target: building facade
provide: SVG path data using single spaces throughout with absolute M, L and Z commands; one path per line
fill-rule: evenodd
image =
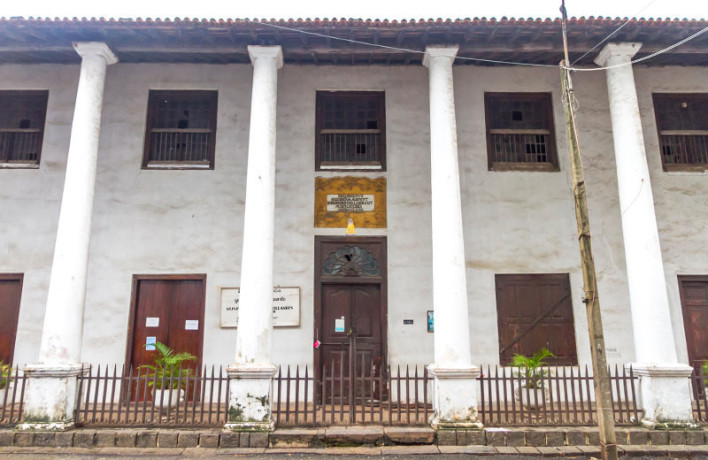
M 196 354 L 200 364 L 229 364 L 265 392 L 273 363 L 321 366 L 344 357 L 356 336 L 363 361 L 372 365 L 433 363 L 437 394 L 468 394 L 456 387 L 473 378 L 479 364 L 508 364 L 513 353 L 532 354 L 545 346 L 558 356 L 555 364 L 573 366 L 591 363 L 558 62 L 562 56 L 558 21 L 477 21 L 392 23 L 353 21 L 276 22 L 37 20 L 0 20 L 0 146 L 0 290 L 3 315 L 1 359 L 25 365 L 37 381 L 69 378 L 79 362 L 145 364 L 153 340 Z M 573 77 L 608 362 L 645 368 L 644 411 L 651 420 L 685 420 L 685 405 L 655 414 L 670 390 L 689 398 L 688 365 L 708 358 L 708 206 L 703 198 L 708 191 L 708 84 L 705 34 L 658 57 L 631 66 L 630 60 L 649 55 L 705 28 L 705 21 L 633 21 L 610 41 L 580 59 Z M 622 22 L 598 19 L 570 21 L 571 60 L 583 54 Z M 270 323 L 271 293 L 285 309 Z M 240 288 L 239 328 L 233 324 L 236 288 Z M 445 421 L 445 403 L 438 401 L 438 417 Z M 447 409 L 456 413 L 464 403 L 454 400 Z

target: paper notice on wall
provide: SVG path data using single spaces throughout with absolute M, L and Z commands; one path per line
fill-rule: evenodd
M 335 333 L 337 333 L 344 332 L 345 324 L 345 317 L 335 318 Z
M 145 327 L 150 328 L 159 327 L 160 319 L 159 317 L 147 317 Z
M 145 350 L 148 351 L 154 351 L 155 349 L 156 337 L 152 336 L 147 336 L 146 339 Z
M 199 328 L 199 321 L 197 320 L 186 320 L 185 323 L 185 330 L 198 330 Z

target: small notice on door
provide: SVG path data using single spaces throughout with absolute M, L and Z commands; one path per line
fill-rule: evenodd
M 335 318 L 335 333 L 342 332 L 344 332 L 345 324 L 345 317 Z
M 150 336 L 146 337 L 146 342 L 145 347 L 146 351 L 153 351 L 157 348 L 155 348 L 156 338 L 155 336 Z
M 159 327 L 160 319 L 159 317 L 147 317 L 145 327 L 150 328 Z
M 185 330 L 198 330 L 199 328 L 199 321 L 197 320 L 186 320 L 185 323 Z

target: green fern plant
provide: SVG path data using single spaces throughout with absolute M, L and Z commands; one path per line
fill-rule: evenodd
M 0 359 L 0 389 L 4 389 L 8 384 L 12 375 L 12 369 L 10 364 L 3 363 L 5 362 Z
M 702 365 L 702 373 L 705 378 L 704 379 L 704 384 L 708 386 L 708 361 L 704 361 Z
M 519 354 L 515 354 L 512 358 L 511 365 L 520 369 L 514 375 L 520 377 L 525 381 L 527 388 L 532 389 L 538 389 L 543 387 L 543 379 L 548 373 L 541 368 L 548 365 L 545 360 L 548 358 L 555 358 L 555 355 L 546 348 L 542 348 L 533 355 L 529 357 Z
M 180 386 L 179 381 L 181 375 L 182 379 L 181 385 L 185 385 L 186 379 L 192 376 L 192 370 L 188 368 L 182 368 L 184 361 L 197 361 L 196 356 L 186 352 L 175 353 L 169 346 L 157 341 L 154 345 L 158 353 L 154 358 L 154 365 L 144 365 L 139 367 L 148 370 L 148 386 L 154 386 L 158 389 L 176 389 Z

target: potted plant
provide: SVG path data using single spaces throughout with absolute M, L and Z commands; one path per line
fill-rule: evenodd
M 3 407 L 6 401 L 10 402 L 11 398 L 12 380 L 11 381 L 12 373 L 12 369 L 10 364 L 3 363 L 5 362 L 0 359 L 0 407 Z
M 188 368 L 182 368 L 184 361 L 197 361 L 196 356 L 186 352 L 175 353 L 171 348 L 161 342 L 155 342 L 155 348 L 158 353 L 154 358 L 154 365 L 145 365 L 140 367 L 148 369 L 148 386 L 153 387 L 152 394 L 153 400 L 162 412 L 168 412 L 174 406 L 184 401 L 184 389 L 182 388 L 185 384 L 187 379 L 192 376 L 192 370 Z
M 543 348 L 529 357 L 519 354 L 513 355 L 511 365 L 518 368 L 514 376 L 521 378 L 521 386 L 517 388 L 515 392 L 516 398 L 521 404 L 530 408 L 538 408 L 544 401 L 543 380 L 548 372 L 542 368 L 547 365 L 546 358 L 556 358 L 547 348 Z

